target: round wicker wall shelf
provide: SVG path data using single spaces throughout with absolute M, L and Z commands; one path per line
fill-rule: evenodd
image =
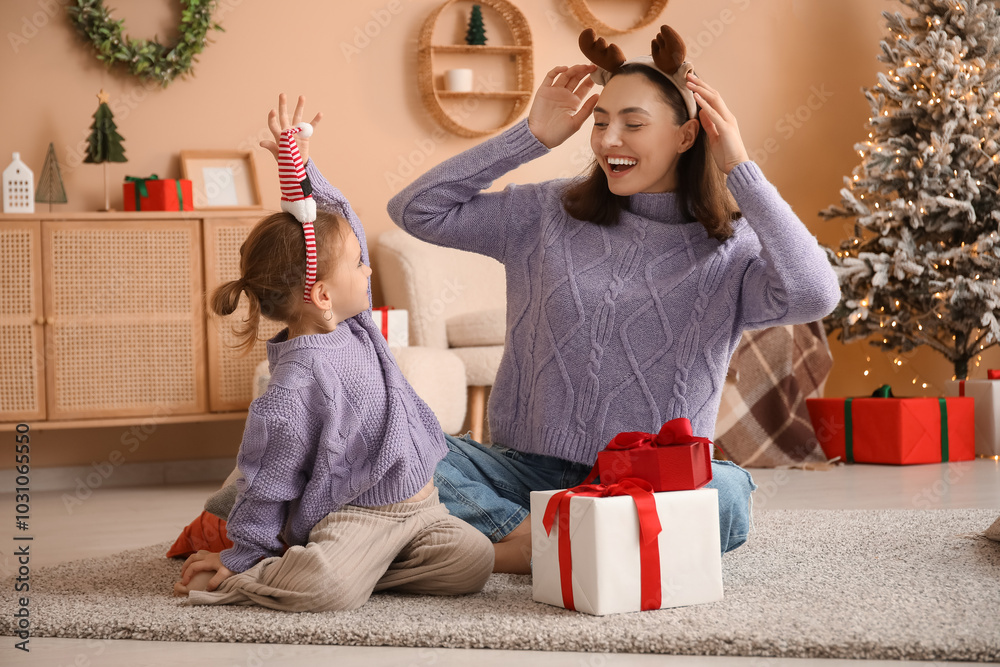
M 633 25 L 629 28 L 624 29 L 611 27 L 599 19 L 589 7 L 586 0 L 567 0 L 569 8 L 580 23 L 586 28 L 592 28 L 600 35 L 612 35 L 629 33 L 652 24 L 659 16 L 666 7 L 668 0 L 652 0 L 644 15 Z
M 448 45 L 432 43 L 434 29 L 442 12 L 450 6 L 463 0 L 448 0 L 430 15 L 424 24 L 420 35 L 418 51 L 418 86 L 423 103 L 430 113 L 444 128 L 457 135 L 467 137 L 485 136 L 513 124 L 527 107 L 533 93 L 532 39 L 527 19 L 509 0 L 476 0 L 477 4 L 489 7 L 497 12 L 511 31 L 514 45 L 488 45 L 484 46 L 460 44 Z M 434 54 L 495 55 L 504 53 L 513 57 L 515 70 L 515 90 L 456 92 L 439 89 L 435 83 Z M 498 100 L 512 102 L 510 112 L 498 128 L 483 130 L 470 128 L 464 125 L 447 111 L 442 101 L 455 99 L 488 100 Z

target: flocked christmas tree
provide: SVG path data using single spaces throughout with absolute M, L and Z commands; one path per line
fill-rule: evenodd
M 45 161 L 40 174 L 39 181 L 35 196 L 35 202 L 42 203 L 48 203 L 50 212 L 54 203 L 67 203 L 67 198 L 53 144 L 50 142 Z
M 123 137 L 117 133 L 117 129 L 112 112 L 108 104 L 108 96 L 102 89 L 97 96 L 99 100 L 99 106 L 94 115 L 94 120 L 88 140 L 87 154 L 83 162 L 88 163 L 105 163 L 105 210 L 109 210 L 109 196 L 107 166 L 107 162 L 127 162 L 122 143 Z
M 843 341 L 866 339 L 884 349 L 905 353 L 919 346 L 932 347 L 953 363 L 956 378 L 967 378 L 970 360 L 1000 342 L 1000 327 L 996 311 L 1000 305 L 1000 238 L 1000 16 L 997 3 L 986 0 L 899 0 L 912 11 L 906 14 L 884 12 L 890 35 L 882 41 L 879 59 L 888 69 L 878 75 L 878 83 L 864 91 L 872 109 L 867 140 L 854 146 L 862 159 L 841 191 L 842 203 L 822 211 L 824 217 L 853 217 L 853 232 L 831 256 L 842 287 L 842 302 L 826 320 L 828 333 L 839 332 Z
M 466 41 L 467 45 L 486 45 L 486 32 L 480 5 L 473 5 L 468 26 L 466 37 Z

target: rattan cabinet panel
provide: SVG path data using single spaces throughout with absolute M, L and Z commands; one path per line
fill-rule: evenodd
M 235 349 L 238 340 L 233 328 L 246 320 L 249 308 L 244 296 L 236 312 L 225 318 L 214 316 L 208 307 L 207 343 L 209 388 L 209 408 L 213 411 L 246 410 L 252 399 L 252 380 L 256 366 L 266 357 L 265 340 L 274 336 L 284 325 L 268 320 L 263 320 L 258 333 L 259 341 L 248 354 Z M 239 278 L 239 251 L 250 230 L 259 218 L 241 219 L 209 219 L 204 222 L 204 244 L 206 287 L 206 298 L 210 299 L 216 287 L 226 282 Z
M 0 422 L 45 419 L 45 397 L 44 374 L 45 349 L 41 283 L 41 234 L 39 221 L 31 220 L 4 224 L 0 229 Z
M 206 412 L 200 220 L 42 222 L 46 324 L 48 331 L 47 397 L 49 419 L 103 418 L 142 415 L 179 415 Z

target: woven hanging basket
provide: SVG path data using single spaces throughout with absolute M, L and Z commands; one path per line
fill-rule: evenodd
M 432 40 L 435 27 L 443 11 L 460 0 L 449 0 L 429 15 L 421 30 L 418 49 L 418 85 L 421 98 L 428 111 L 442 127 L 455 134 L 466 137 L 477 137 L 487 135 L 513 124 L 528 106 L 533 92 L 532 39 L 527 19 L 509 0 L 477 0 L 477 4 L 489 7 L 498 13 L 510 31 L 514 43 L 510 45 L 485 46 L 464 44 L 452 45 L 433 44 Z M 496 54 L 509 55 L 514 58 L 514 90 L 458 93 L 439 89 L 435 84 L 434 53 L 445 54 Z M 484 130 L 467 127 L 446 111 L 443 101 L 464 98 L 498 100 L 511 103 L 511 110 L 498 128 Z
M 593 12 L 587 4 L 587 0 L 567 0 L 569 8 L 576 18 L 586 28 L 592 28 L 600 35 L 612 35 L 629 33 L 652 24 L 656 20 L 666 7 L 668 0 L 652 0 L 644 15 L 633 25 L 629 28 L 624 29 L 611 27 L 599 19 Z

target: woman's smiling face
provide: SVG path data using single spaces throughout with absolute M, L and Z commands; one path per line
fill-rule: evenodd
M 676 168 L 679 156 L 693 144 L 699 128 L 698 120 L 692 120 L 678 126 L 675 110 L 666 100 L 658 86 L 641 73 L 615 75 L 607 84 L 601 94 L 594 112 L 594 125 L 591 138 L 591 145 L 599 164 L 606 174 L 610 190 L 617 195 L 626 196 L 642 192 L 657 193 L 675 190 L 676 184 Z

